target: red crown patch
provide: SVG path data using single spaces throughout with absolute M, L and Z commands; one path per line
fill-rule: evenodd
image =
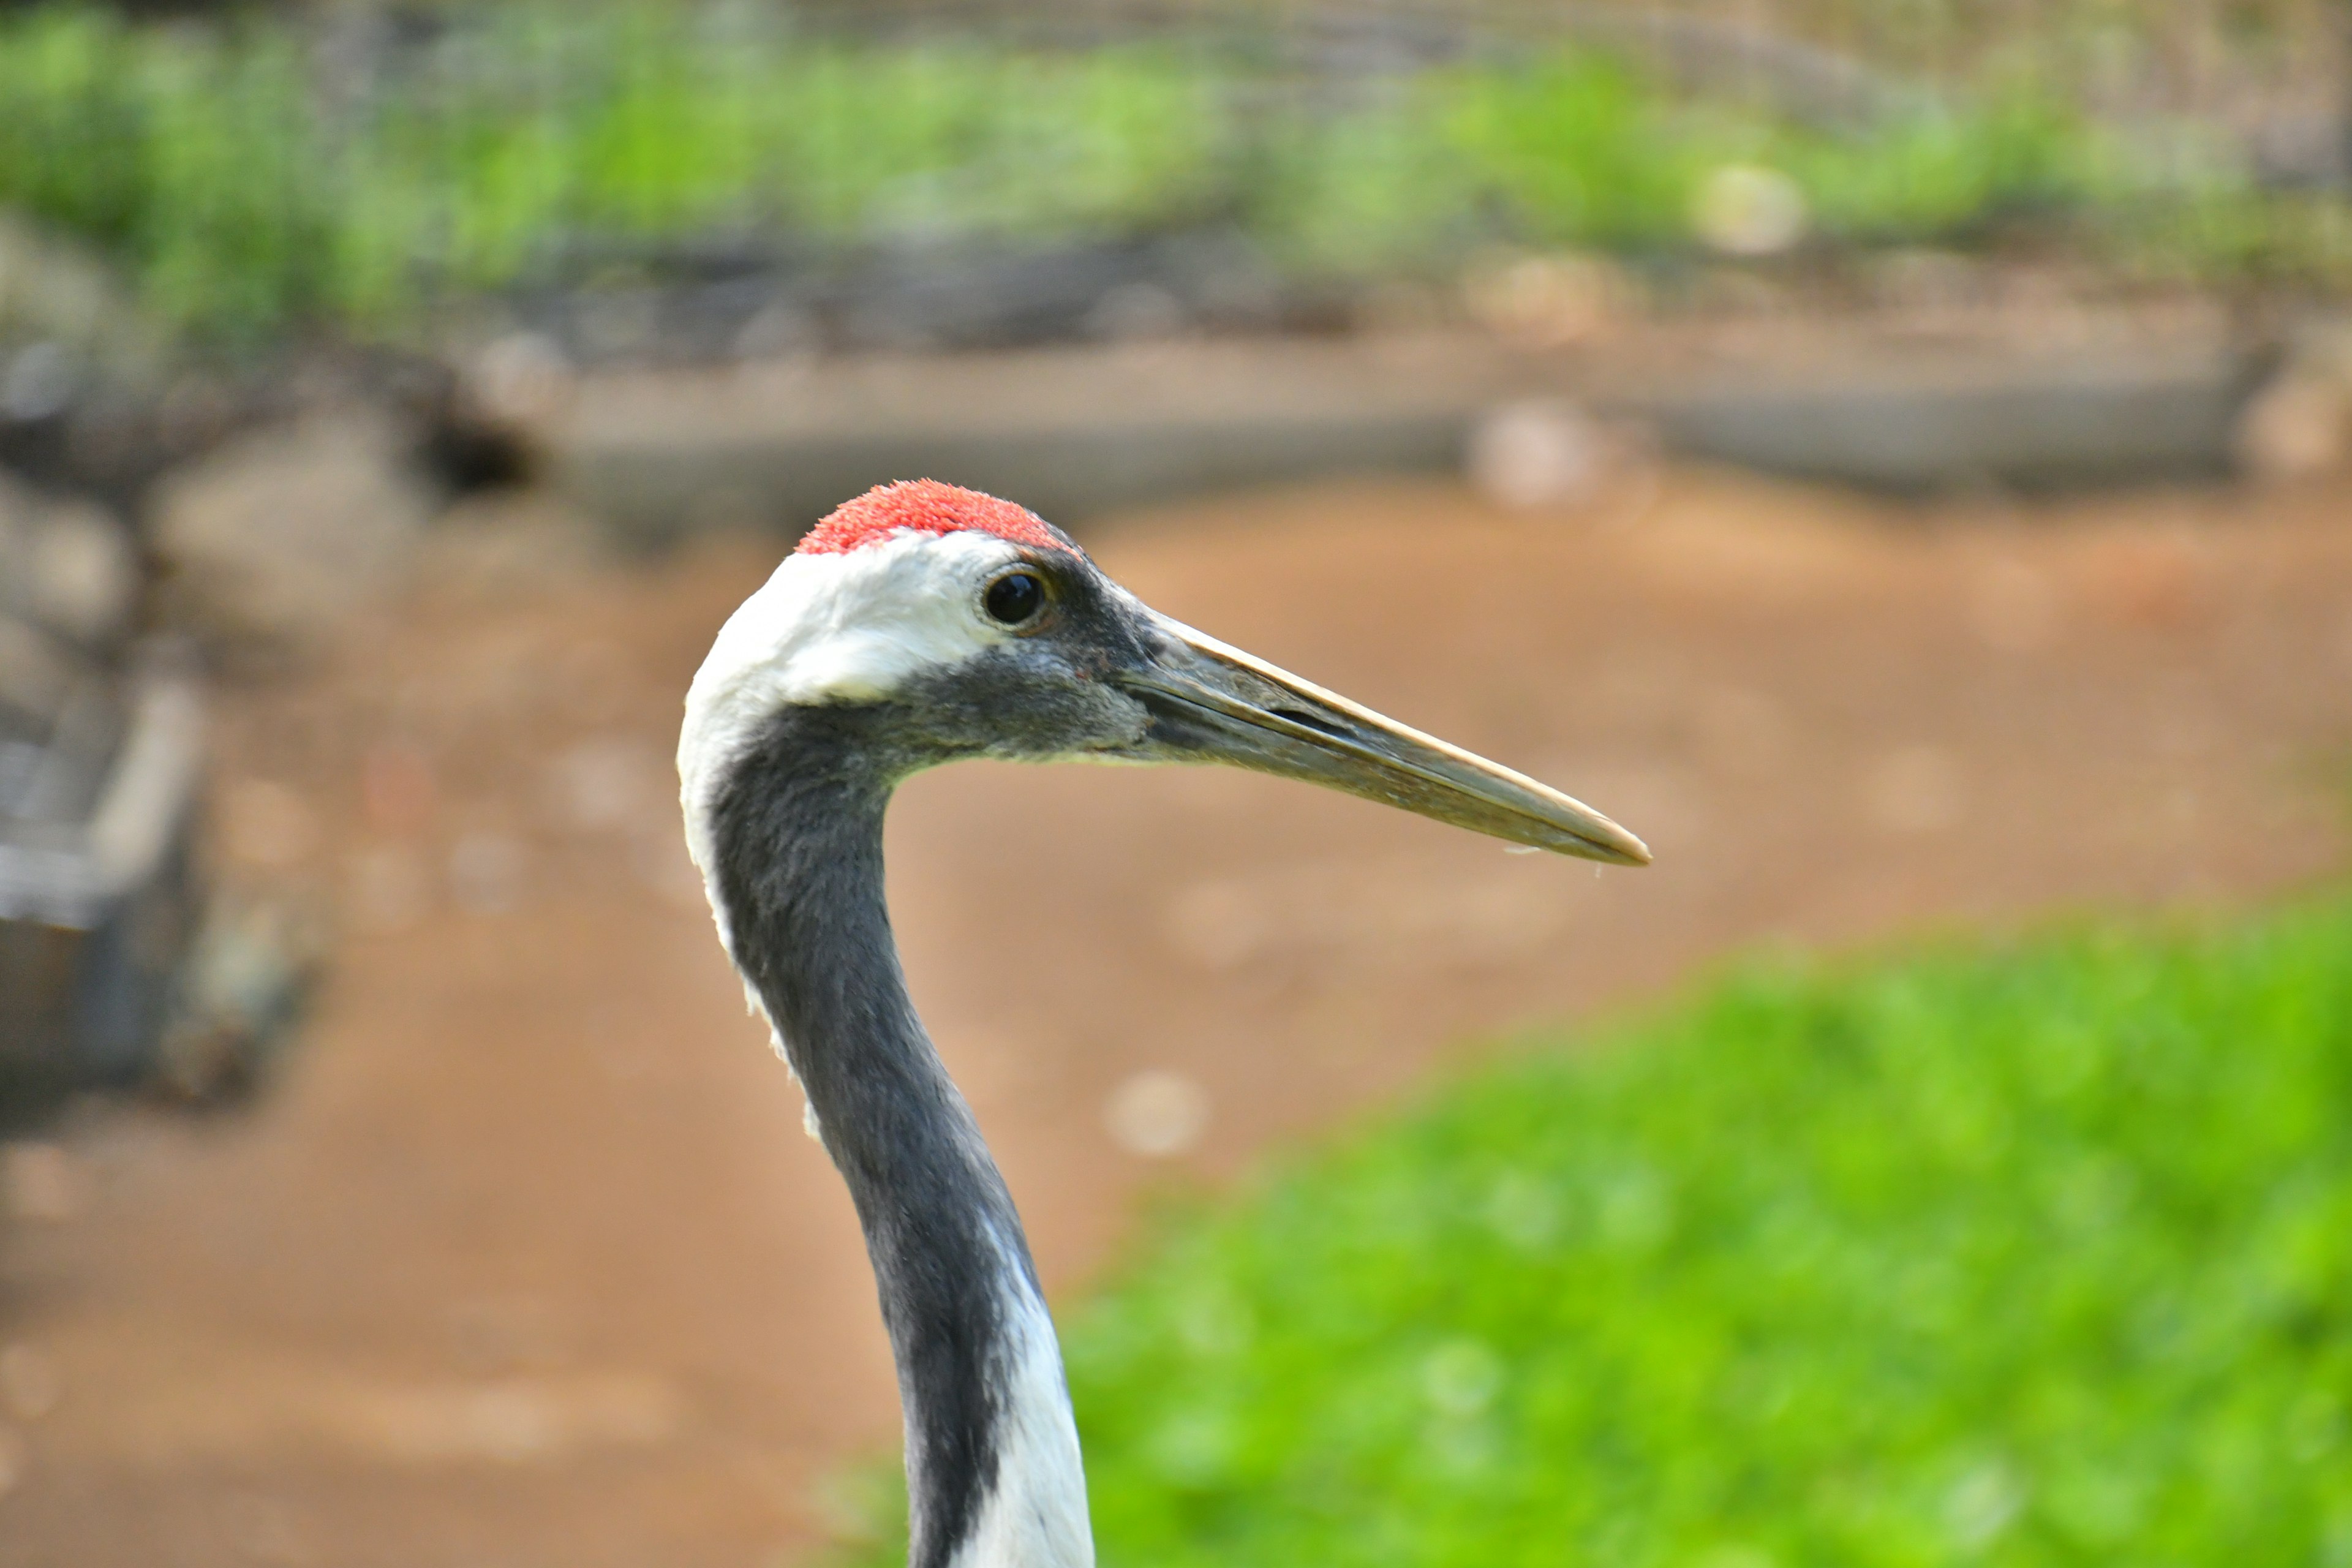
M 796 553 L 845 553 L 908 529 L 940 534 L 966 531 L 983 531 L 1029 548 L 1066 550 L 1070 547 L 1037 515 L 1018 505 L 976 491 L 925 479 L 881 485 L 837 507 L 803 538 Z

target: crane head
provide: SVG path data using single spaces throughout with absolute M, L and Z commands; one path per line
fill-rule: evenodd
M 855 707 L 870 721 L 874 766 L 890 778 L 961 757 L 1220 763 L 1323 784 L 1515 843 L 1602 862 L 1639 866 L 1651 858 L 1643 842 L 1605 816 L 1545 784 L 1416 731 L 1155 612 L 1107 576 L 1065 534 L 1022 507 L 972 491 L 926 480 L 883 486 L 848 502 L 823 521 L 726 624 L 689 690 L 678 758 L 691 836 L 722 785 L 783 709 Z

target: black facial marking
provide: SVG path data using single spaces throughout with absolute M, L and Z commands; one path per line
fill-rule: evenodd
M 1137 610 L 1082 559 L 1040 552 L 995 579 L 982 598 L 1011 581 L 1030 580 L 1042 609 L 1050 604 L 1051 615 L 1030 632 L 951 667 L 911 677 L 886 706 L 889 721 L 877 724 L 876 741 L 896 747 L 908 771 L 965 756 L 1027 759 L 1129 752 L 1142 740 L 1149 717 L 1113 677 L 1150 657 L 1145 640 L 1151 633 Z

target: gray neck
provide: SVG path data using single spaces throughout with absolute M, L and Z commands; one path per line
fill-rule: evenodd
M 877 737 L 888 731 L 877 707 L 788 709 L 735 768 L 714 805 L 711 828 L 723 912 L 735 961 L 760 994 L 860 1216 L 898 1373 L 905 1423 L 913 1568 L 1090 1563 L 1075 1436 L 1057 1356 L 1019 1217 L 969 1109 L 941 1064 L 908 998 L 884 900 L 883 819 L 891 786 L 907 767 L 892 764 Z

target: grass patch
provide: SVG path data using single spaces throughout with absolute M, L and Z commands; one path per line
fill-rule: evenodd
M 1687 99 L 1606 54 L 1549 45 L 1417 73 L 1320 79 L 1263 52 L 1184 34 L 1056 49 L 968 36 L 889 41 L 810 31 L 756 7 L 609 4 L 488 5 L 374 49 L 267 13 L 212 26 L 138 25 L 96 9 L 53 4 L 0 13 L 0 199 L 111 247 L 163 318 L 215 338 L 259 337 L 320 321 L 371 336 L 415 331 L 436 306 L 514 288 L 595 281 L 595 267 L 683 242 L 751 237 L 787 257 L 850 258 L 898 243 L 1129 237 L 1205 226 L 1239 231 L 1290 274 L 1318 280 L 1440 273 L 1496 241 L 1585 246 L 1650 257 L 1692 250 L 1690 209 L 1703 180 L 1727 163 L 1769 163 L 1799 183 L 1822 237 L 1837 244 L 1979 244 L 2026 219 L 2137 261 L 2233 276 L 2345 272 L 2352 244 L 2338 201 L 2282 207 L 2216 155 L 2189 189 L 2148 152 L 2029 83 L 1968 94 L 1849 135 L 1784 123 L 1754 105 Z M 2155 225 L 2142 208 L 2170 212 L 2193 199 L 2193 219 Z
M 1171 1224 L 1068 1321 L 1066 1343 L 1104 1563 L 1113 1568 L 1592 1564 L 1597 1568 L 1828 1568 L 1832 1565 L 2352 1563 L 2352 901 L 2341 898 L 2224 927 L 2070 931 L 1849 964 L 1750 966 L 1686 1005 L 1571 1048 L 1552 1038 L 1294 1163 L 1238 1201 Z M 857 1561 L 897 1562 L 887 1539 Z
M 974 47 L 886 48 L 802 38 L 750 13 L 625 7 L 497 6 L 444 36 L 338 76 L 303 29 L 257 17 L 213 31 L 142 26 L 77 6 L 46 6 L 0 19 L 0 198 L 113 247 L 162 314 L 205 332 L 249 335 L 320 319 L 374 332 L 396 329 L 433 301 L 555 277 L 575 250 L 753 232 L 836 245 L 926 230 L 1060 236 L 1143 226 L 1190 202 L 1212 128 L 1187 72 L 1139 48 L 1035 58 Z

